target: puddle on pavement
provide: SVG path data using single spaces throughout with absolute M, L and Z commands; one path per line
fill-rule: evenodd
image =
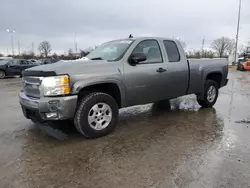
M 138 106 L 121 110 L 119 123 L 115 132 L 108 136 L 92 140 L 85 139 L 80 136 L 74 131 L 69 132 L 70 138 L 66 141 L 57 141 L 53 139 L 49 139 L 40 133 L 33 127 L 30 128 L 28 136 L 22 140 L 21 152 L 18 160 L 4 167 L 5 172 L 10 176 L 4 179 L 0 178 L 3 185 L 14 185 L 21 187 L 24 185 L 30 185 L 30 187 L 53 185 L 61 186 L 82 185 L 88 185 L 88 187 L 127 187 L 132 184 L 135 187 L 151 186 L 167 177 L 178 166 L 184 162 L 194 157 L 205 153 L 216 146 L 222 139 L 224 125 L 223 121 L 217 114 L 215 109 L 200 109 L 197 105 L 193 97 L 188 97 L 183 100 L 172 100 L 169 106 L 160 106 L 153 104 Z M 97 178 L 106 181 L 95 181 Z M 16 179 L 10 183 L 9 179 Z
M 5 136 L 5 140 L 2 144 L 0 168 L 5 172 L 0 174 L 0 185 L 4 187 L 45 187 L 49 186 L 78 187 L 132 187 L 148 187 L 153 186 L 157 183 L 172 177 L 177 173 L 176 168 L 191 159 L 195 159 L 197 156 L 206 155 L 207 152 L 216 148 L 223 138 L 224 121 L 218 114 L 214 108 L 208 109 L 201 109 L 197 103 L 195 97 L 192 95 L 183 97 L 159 104 L 151 104 L 133 107 L 120 110 L 120 119 L 114 133 L 104 137 L 92 140 L 86 139 L 76 132 L 73 125 L 62 126 L 69 136 L 69 139 L 65 141 L 58 141 L 48 137 L 40 132 L 32 123 L 28 123 L 27 127 L 19 131 L 13 131 L 11 135 Z

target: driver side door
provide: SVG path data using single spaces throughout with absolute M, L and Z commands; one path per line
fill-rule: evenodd
M 20 60 L 13 60 L 9 62 L 8 65 L 8 72 L 13 75 L 20 75 L 21 73 L 21 65 Z
M 162 93 L 159 92 L 162 86 L 161 83 L 161 77 L 162 71 L 166 70 L 166 63 L 164 63 L 159 43 L 156 39 L 147 39 L 139 42 L 132 52 L 131 55 L 134 53 L 144 53 L 148 60 L 137 63 L 139 64 L 133 65 L 129 64 L 128 62 L 124 64 L 125 83 L 126 87 L 126 102 L 128 106 L 144 104 L 156 101 L 161 99 Z

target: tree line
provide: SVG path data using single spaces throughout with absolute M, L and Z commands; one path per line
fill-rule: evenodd
M 72 60 L 84 57 L 89 54 L 92 50 L 96 48 L 98 46 L 92 47 L 90 47 L 84 50 L 80 49 L 79 48 L 79 53 L 74 53 L 72 49 L 70 47 L 67 54 L 61 54 L 51 53 L 52 51 L 52 47 L 49 41 L 43 41 L 39 44 L 38 49 L 40 53 L 39 55 L 36 55 L 34 52 L 30 51 L 23 52 L 22 54 L 18 55 L 7 55 L 7 57 L 11 57 L 19 59 L 42 59 L 44 58 L 53 59 Z M 4 55 L 0 53 L 0 57 L 3 57 Z
M 230 54 L 234 54 L 235 52 L 235 40 L 227 37 L 222 37 L 215 39 L 210 46 L 212 50 L 202 49 L 198 50 L 188 51 L 186 53 L 188 58 L 217 58 L 215 57 L 224 58 L 222 57 L 227 58 Z M 16 58 L 31 59 L 50 58 L 54 58 L 58 59 L 71 60 L 83 57 L 85 56 L 98 46 L 93 47 L 90 47 L 84 50 L 80 49 L 78 53 L 74 53 L 72 49 L 70 47 L 66 56 L 64 53 L 63 55 L 59 55 L 55 53 L 51 53 L 52 51 L 52 47 L 49 41 L 43 41 L 39 44 L 38 49 L 40 53 L 39 55 L 35 55 L 34 52 L 28 51 L 30 52 L 24 52 L 19 55 L 13 57 Z M 243 55 L 247 47 L 243 45 L 239 45 L 238 48 L 238 52 L 240 56 L 244 56 Z M 184 41 L 180 41 L 182 45 L 185 49 L 186 44 Z M 248 44 L 250 47 L 250 40 Z M 0 54 L 0 57 L 4 55 Z M 9 55 L 10 58 L 13 55 Z
M 189 51 L 187 52 L 187 56 L 190 58 L 226 58 L 230 56 L 228 55 L 235 54 L 235 40 L 227 37 L 221 37 L 216 39 L 215 39 L 210 46 L 212 50 L 199 50 Z M 239 45 L 238 48 L 237 53 L 238 53 L 240 57 L 244 55 L 244 51 L 245 52 L 248 45 L 249 47 L 250 45 L 250 41 L 249 41 L 247 46 L 244 45 Z

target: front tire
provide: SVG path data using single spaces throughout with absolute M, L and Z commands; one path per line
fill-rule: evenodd
M 4 79 L 6 77 L 6 73 L 4 71 L 0 70 L 0 79 Z
M 115 128 L 117 123 L 118 117 L 119 112 L 117 104 L 114 98 L 107 94 L 99 92 L 95 92 L 90 94 L 89 94 L 82 98 L 79 103 L 76 112 L 74 120 L 74 123 L 77 130 L 83 135 L 88 138 L 96 138 L 104 136 L 112 132 Z
M 213 80 L 206 80 L 204 87 L 204 99 L 202 100 L 197 99 L 197 101 L 199 104 L 200 105 L 204 108 L 209 108 L 213 107 L 216 102 L 218 97 L 219 89 L 218 83 Z

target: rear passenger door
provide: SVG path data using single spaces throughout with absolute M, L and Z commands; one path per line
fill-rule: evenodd
M 30 61 L 26 60 L 21 60 L 21 71 L 22 71 L 26 69 L 34 66 Z
M 174 41 L 170 40 L 164 40 L 163 42 L 165 50 L 164 51 L 167 58 L 167 71 L 164 75 L 165 84 L 164 89 L 166 91 L 162 91 L 162 92 L 166 93 L 165 98 L 174 98 L 180 96 L 185 95 L 188 87 L 189 82 L 188 77 L 189 79 L 189 70 L 186 57 L 184 56 L 185 52 L 182 50 L 182 46 Z

